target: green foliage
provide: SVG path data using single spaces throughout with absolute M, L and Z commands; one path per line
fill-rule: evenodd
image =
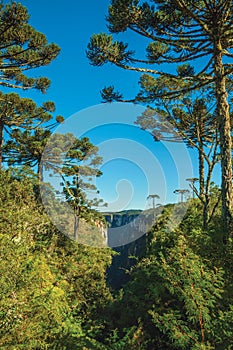
M 222 269 L 212 267 L 210 270 L 201 259 L 189 248 L 186 240 L 183 236 L 179 236 L 175 246 L 158 255 L 154 264 L 158 269 L 158 275 L 164 287 L 169 294 L 171 299 L 169 303 L 174 305 L 166 310 L 157 311 L 156 305 L 150 312 L 154 322 L 161 331 L 167 333 L 172 342 L 176 348 L 187 348 L 192 349 L 201 348 L 202 344 L 206 344 L 204 348 L 209 349 L 209 345 L 212 341 L 217 330 L 212 328 L 215 322 L 215 307 L 223 292 L 224 279 Z
M 114 336 L 124 349 L 135 349 L 139 348 L 144 350 L 157 349 L 215 349 L 220 350 L 232 348 L 232 275 L 231 271 L 232 261 L 232 250 L 228 251 L 227 255 L 223 244 L 216 227 L 208 233 L 202 230 L 202 220 L 199 200 L 192 200 L 186 215 L 179 228 L 175 230 L 167 230 L 172 212 L 174 208 L 170 206 L 165 207 L 163 212 L 148 236 L 146 255 L 130 270 L 130 281 L 119 293 L 114 303 L 109 309 L 111 327 L 117 330 L 111 338 L 114 346 L 118 349 L 114 342 Z M 135 340 L 134 336 L 135 333 L 140 334 Z
M 176 0 L 160 1 L 150 0 L 143 2 L 136 0 L 112 0 L 108 10 L 109 14 L 107 17 L 108 27 L 112 34 L 117 34 L 129 30 L 144 38 L 145 50 L 145 56 L 136 58 L 136 52 L 128 51 L 128 43 L 114 40 L 113 36 L 105 33 L 95 34 L 91 37 L 87 52 L 87 56 L 93 65 L 99 66 L 109 62 L 125 70 L 143 73 L 139 81 L 141 89 L 132 99 L 123 99 L 120 93 L 115 91 L 113 86 L 104 89 L 102 96 L 107 102 L 117 100 L 144 103 L 153 107 L 160 98 L 165 101 L 184 98 L 194 91 L 194 101 L 199 95 L 202 99 L 203 91 L 207 91 L 208 96 L 213 98 L 216 107 L 214 128 L 218 133 L 213 132 L 212 140 L 219 146 L 220 151 L 222 178 L 222 221 L 226 244 L 233 233 L 233 221 L 232 158 L 232 141 L 231 118 L 229 111 L 229 102 L 227 98 L 231 79 L 232 67 L 232 33 L 229 29 L 233 23 L 231 2 L 216 2 Z M 181 137 L 190 142 L 190 137 L 185 132 L 187 128 L 179 118 L 184 113 L 178 113 L 179 117 L 172 111 L 169 116 L 173 121 L 174 113 L 182 132 Z M 208 205 L 208 200 L 203 205 L 204 209 L 203 218 L 205 228 L 209 220 Z M 204 149 L 205 139 L 202 146 L 198 148 L 199 154 L 208 155 L 209 151 Z M 209 166 L 209 172 L 210 178 L 213 166 L 210 159 L 205 159 Z M 187 118 L 190 113 L 189 109 L 186 116 L 189 128 L 193 122 L 192 118 Z M 197 131 L 192 146 L 196 144 Z M 205 125 L 205 133 L 209 131 L 208 126 Z M 192 65 L 195 61 L 196 72 Z M 198 121 L 193 123 L 196 127 Z M 209 190 L 209 177 L 207 180 Z M 214 152 L 216 158 L 216 146 Z M 207 198 L 210 193 L 206 192 Z
M 53 102 L 44 102 L 39 108 L 34 101 L 28 98 L 22 98 L 17 94 L 13 93 L 5 94 L 0 93 L 0 167 L 2 166 L 2 162 L 7 162 L 12 165 L 18 163 L 30 165 L 29 161 L 25 155 L 26 151 L 25 146 L 27 139 L 31 142 L 33 141 L 33 132 L 40 136 L 43 130 L 43 137 L 47 136 L 49 130 L 59 122 L 63 122 L 63 117 L 59 116 L 56 122 L 51 122 L 55 110 L 55 106 Z M 37 137 L 32 148 L 35 154 L 35 142 L 37 142 L 38 150 L 39 148 Z M 30 153 L 31 148 L 27 144 L 28 152 L 26 153 Z M 43 125 L 45 130 L 40 127 Z
M 42 128 L 37 128 L 33 131 L 25 130 L 27 131 L 14 130 L 11 135 L 12 138 L 4 145 L 3 150 L 4 160 L 7 160 L 8 165 L 13 166 L 11 165 L 16 165 L 20 166 L 25 165 L 29 166 L 32 168 L 37 166 L 39 170 L 39 166 L 43 152 L 45 146 L 51 133 L 50 131 Z
M 202 232 L 200 205 L 197 200 L 192 200 L 184 220 L 176 231 L 166 229 L 171 225 L 170 218 L 174 209 L 172 205 L 166 207 L 148 236 L 146 254 L 130 272 L 130 282 L 113 298 L 106 286 L 105 275 L 107 266 L 111 263 L 111 252 L 107 249 L 101 250 L 79 245 L 57 231 L 48 220 L 34 194 L 38 180 L 32 173 L 14 169 L 0 172 L 0 223 L 1 257 L 0 280 L 2 292 L 0 302 L 0 347 L 12 349 L 94 349 L 98 350 L 113 349 L 149 350 L 154 349 L 213 349 L 220 350 L 231 349 L 232 343 L 233 309 L 232 302 L 232 267 L 233 255 L 231 249 L 226 252 L 213 224 L 210 233 Z
M 147 48 L 147 56 L 150 63 L 155 63 L 162 55 L 167 53 L 169 49 L 168 45 L 165 44 L 157 41 L 154 41 L 149 44 Z
M 121 42 L 113 42 L 113 39 L 111 35 L 103 34 L 97 34 L 92 37 L 90 42 L 88 45 L 87 57 L 89 58 L 93 65 L 101 66 L 109 61 L 113 63 L 113 62 L 117 62 L 126 63 L 130 58 L 133 53 L 132 51 L 126 51 L 128 45 Z
M 73 228 L 73 236 L 75 240 L 77 239 L 79 228 L 80 230 L 80 219 L 83 219 L 87 222 L 95 223 L 95 221 L 104 222 L 103 216 L 93 209 L 103 205 L 103 200 L 93 196 L 98 194 L 97 189 L 93 182 L 93 178 L 98 177 L 102 174 L 98 167 L 103 159 L 97 155 L 98 148 L 96 147 L 85 137 L 79 140 L 70 134 L 64 135 L 56 134 L 52 136 L 48 147 L 46 146 L 45 152 L 49 149 L 58 153 L 58 160 L 60 156 L 60 163 L 57 168 L 53 167 L 53 171 L 60 173 L 63 182 L 61 184 L 63 187 L 62 195 L 72 210 L 74 223 Z M 57 145 L 57 140 L 63 141 L 60 145 L 60 151 L 57 146 L 54 149 L 54 138 Z M 68 141 L 68 145 L 64 144 L 64 140 Z M 49 155 L 51 160 L 54 161 L 54 158 Z M 45 158 L 43 154 L 43 159 Z
M 123 96 L 117 91 L 114 91 L 114 87 L 112 86 L 108 86 L 110 87 L 105 87 L 101 92 L 101 96 L 104 102 L 121 101 Z
M 0 85 L 3 86 L 14 88 L 28 89 L 35 88 L 45 92 L 51 82 L 46 78 L 33 78 L 25 74 L 28 70 L 47 65 L 54 59 L 56 58 L 60 50 L 58 46 L 53 43 L 49 44 L 45 35 L 35 30 L 32 26 L 28 24 L 29 19 L 29 15 L 26 8 L 19 3 L 15 2 L 11 2 L 6 4 L 0 3 L 0 26 L 1 34 L 0 45 L 1 49 L 0 58 L 0 68 L 1 74 Z
M 185 65 L 180 65 L 177 69 L 178 76 L 183 77 L 187 77 L 194 76 L 195 72 L 193 67 L 188 64 L 183 64 Z
M 119 292 L 111 293 L 106 284 L 106 272 L 111 262 L 112 253 L 110 249 L 100 249 L 78 244 L 53 226 L 45 212 L 38 194 L 39 182 L 32 169 L 36 164 L 40 175 L 44 167 L 51 175 L 62 174 L 64 191 L 62 200 L 46 183 L 42 186 L 47 192 L 47 201 L 54 215 L 68 221 L 65 210 L 59 211 L 59 205 L 64 200 L 71 206 L 75 218 L 93 222 L 102 220 L 100 214 L 90 208 L 100 203 L 94 198 L 88 198 L 87 191 L 97 191 L 91 181 L 91 177 L 102 175 L 98 168 L 101 161 L 97 154 L 97 149 L 87 138 L 79 139 L 70 134 L 51 136 L 51 128 L 58 122 L 64 122 L 60 115 L 53 124 L 48 125 L 55 108 L 53 102 L 46 102 L 39 108 L 31 99 L 22 99 L 16 94 L 0 94 L 0 148 L 4 141 L 3 131 L 8 132 L 10 138 L 3 148 L 5 159 L 12 165 L 29 165 L 29 167 L 0 170 L 0 283 L 1 287 L 0 308 L 0 345 L 1 349 L 116 350 L 175 350 L 179 349 L 230 350 L 233 346 L 233 310 L 232 299 L 233 284 L 232 269 L 233 259 L 232 238 L 226 246 L 222 239 L 230 234 L 222 229 L 218 201 L 219 191 L 208 176 L 205 195 L 212 219 L 207 230 L 203 229 L 200 200 L 194 199 L 176 206 L 168 204 L 147 236 L 147 249 L 145 254 L 128 273 L 129 281 Z M 158 123 L 153 117 L 154 110 L 147 110 L 141 122 L 144 129 L 150 128 L 157 141 L 168 131 L 166 98 L 175 97 L 168 118 L 191 146 L 200 145 L 197 133 L 201 132 L 203 146 L 218 145 L 218 134 L 220 139 L 223 175 L 230 163 L 223 155 L 232 149 L 227 142 L 226 124 L 220 129 L 221 122 L 229 119 L 219 98 L 225 95 L 226 87 L 230 90 L 231 80 L 225 81 L 225 77 L 232 69 L 231 65 L 219 59 L 219 54 L 231 57 L 227 50 L 231 48 L 231 34 L 229 30 L 232 21 L 230 2 L 209 5 L 204 1 L 150 1 L 143 3 L 137 0 L 111 0 L 108 19 L 110 32 L 116 33 L 130 29 L 150 40 L 146 52 L 146 60 L 137 60 L 127 44 L 114 40 L 112 35 L 98 34 L 93 36 L 88 47 L 88 57 L 94 65 L 100 66 L 109 62 L 122 68 L 144 73 L 140 80 L 141 90 L 134 100 L 153 104 L 162 95 L 166 105 L 155 110 L 162 122 L 158 131 Z M 0 56 L 0 85 L 25 89 L 36 88 L 44 92 L 49 84 L 48 79 L 26 77 L 24 71 L 49 64 L 57 55 L 60 49 L 54 44 L 48 44 L 45 36 L 37 31 L 28 24 L 29 16 L 26 9 L 19 3 L 0 4 L 1 51 Z M 211 87 L 205 98 L 193 100 L 183 94 L 189 91 L 202 88 L 210 83 Z M 217 114 L 208 114 L 206 103 L 207 97 L 214 96 L 212 83 L 216 88 Z M 102 91 L 103 100 L 122 100 L 122 95 L 111 86 Z M 176 73 L 172 74 L 147 67 L 153 64 L 175 63 Z M 188 62 L 206 56 L 210 61 L 196 74 Z M 81 222 L 80 227 L 97 246 L 95 231 L 89 225 L 87 230 Z M 227 210 L 226 196 L 227 190 L 224 182 L 222 202 Z M 186 215 L 176 230 L 177 220 L 186 210 Z M 197 129 L 196 119 L 202 119 L 201 127 Z M 216 33 L 222 47 L 216 44 Z M 128 211 L 136 216 L 141 211 Z M 218 129 L 215 139 L 213 129 Z M 147 66 L 139 68 L 139 63 Z
M 0 224 L 1 256 L 0 281 L 1 285 L 0 314 L 1 334 L 0 347 L 11 349 L 77 349 L 77 344 L 83 344 L 79 349 L 83 349 L 86 344 L 93 344 L 89 348 L 93 348 L 96 342 L 93 338 L 101 328 L 101 322 L 98 316 L 105 304 L 111 300 L 111 296 L 106 286 L 105 279 L 105 271 L 111 260 L 111 254 L 109 250 L 99 250 L 78 245 L 61 234 L 54 228 L 38 203 L 33 192 L 37 181 L 31 179 L 20 172 L 7 170 L 0 173 Z

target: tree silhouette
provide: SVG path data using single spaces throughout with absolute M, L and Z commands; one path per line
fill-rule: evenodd
M 152 199 L 153 210 L 155 207 L 155 199 L 159 199 L 160 197 L 160 196 L 156 194 L 152 194 L 148 196 L 147 199 L 147 200 Z
M 184 194 L 187 193 L 191 192 L 187 189 L 177 189 L 172 193 L 180 194 L 181 196 L 181 203 L 183 203 L 184 199 Z

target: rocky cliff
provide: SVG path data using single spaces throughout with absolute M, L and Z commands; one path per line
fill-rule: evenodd
M 154 223 L 157 217 L 163 209 L 162 205 L 161 207 L 155 209 L 151 209 L 144 211 L 138 210 L 134 210 L 124 211 L 116 213 L 105 213 L 104 215 L 108 225 L 108 234 L 107 232 L 108 240 L 108 246 L 113 248 L 123 246 L 135 241 L 141 237 L 150 230 Z
M 158 208 L 144 212 L 140 210 L 132 210 L 115 213 L 105 213 L 105 218 L 108 225 L 108 245 L 113 248 L 117 255 L 113 257 L 112 265 L 107 272 L 107 279 L 110 286 L 115 289 L 121 288 L 123 284 L 127 282 L 128 278 L 126 271 L 132 267 L 135 263 L 137 258 L 143 257 L 146 251 L 146 234 L 153 224 L 156 218 L 162 212 L 162 206 L 161 209 Z

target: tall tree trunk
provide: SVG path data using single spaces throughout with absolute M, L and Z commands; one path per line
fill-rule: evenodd
M 207 230 L 208 215 L 209 207 L 209 203 L 208 196 L 205 191 L 205 165 L 204 148 L 203 135 L 204 131 L 203 120 L 203 115 L 199 112 L 196 119 L 196 130 L 198 145 L 198 149 L 199 169 L 199 195 L 203 205 L 203 228 Z
M 40 183 L 43 182 L 43 163 L 41 159 L 38 163 L 38 172 L 37 170 L 38 175 L 38 179 Z
M 199 150 L 199 181 L 199 194 L 202 199 L 204 199 L 204 175 L 205 177 L 204 172 L 204 161 L 203 148 L 202 146 L 202 151 Z
M 3 140 L 4 125 L 3 121 L 0 121 L 0 171 L 2 168 L 3 156 L 2 156 Z
M 199 155 L 199 171 L 200 189 L 200 195 L 204 200 L 204 196 L 205 176 L 204 171 L 205 166 L 204 161 L 205 163 L 204 152 L 204 140 L 203 142 L 204 134 L 204 129 L 203 120 L 204 116 L 199 113 L 198 114 L 198 121 L 197 125 L 198 129 L 198 136 L 199 150 L 200 148 Z
M 212 162 L 213 163 L 208 164 L 208 170 L 205 187 L 205 193 L 204 195 L 205 197 L 203 209 L 203 228 L 206 229 L 208 228 L 208 224 L 210 220 L 210 193 L 211 179 L 214 167 L 215 161 L 215 157 Z
M 203 135 L 204 131 L 203 120 L 203 116 L 201 113 L 201 111 L 197 111 L 196 120 L 196 133 L 198 145 L 198 149 L 199 167 L 199 193 L 200 197 L 204 200 L 204 180 L 205 176 L 204 171 L 205 166 L 204 161 L 205 163 L 204 152 L 204 148 Z
M 74 227 L 73 225 L 74 240 L 77 241 L 78 237 L 79 224 L 80 220 L 80 212 L 79 207 L 78 207 L 74 209 Z
M 216 91 L 217 109 L 219 123 L 220 141 L 221 162 L 222 178 L 222 216 L 224 232 L 224 241 L 227 242 L 228 238 L 233 235 L 232 220 L 232 203 L 233 199 L 232 182 L 232 146 L 231 131 L 230 122 L 229 105 L 227 101 L 226 80 L 224 74 L 224 68 L 222 60 L 222 48 L 220 43 L 218 42 L 215 48 L 215 60 L 214 64 L 216 81 L 215 82 Z
M 206 197 L 204 202 L 203 209 L 203 226 L 204 230 L 207 230 L 208 226 L 209 218 L 209 195 L 204 196 Z

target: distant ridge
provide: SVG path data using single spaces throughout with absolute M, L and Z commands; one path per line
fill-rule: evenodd
M 101 214 L 106 215 L 116 214 L 117 215 L 137 215 L 138 213 L 138 215 L 144 210 L 138 209 L 128 209 L 130 210 L 115 211 L 111 211 L 101 212 Z

